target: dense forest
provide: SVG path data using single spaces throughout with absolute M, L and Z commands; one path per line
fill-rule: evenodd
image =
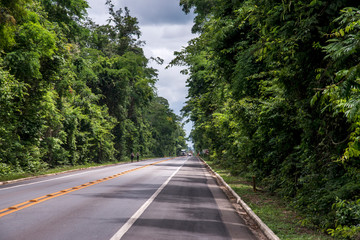
M 285 198 L 305 216 L 304 224 L 315 226 L 338 238 L 359 239 L 360 235 L 360 33 L 360 19 L 359 0 L 306 0 L 302 1 L 284 0 L 280 1 L 264 0 L 179 0 L 184 12 L 195 11 L 193 32 L 198 34 L 187 46 L 177 53 L 170 66 L 177 65 L 184 66 L 183 74 L 188 74 L 187 84 L 189 88 L 188 100 L 182 112 L 195 123 L 191 135 L 197 151 L 208 149 L 210 158 L 236 174 L 254 176 L 268 190 Z
M 74 165 L 126 160 L 132 152 L 139 152 L 142 157 L 175 155 L 178 150 L 186 147 L 185 136 L 180 117 L 174 114 L 170 108 L 167 100 L 157 95 L 155 85 L 157 78 L 157 70 L 149 66 L 151 60 L 161 64 L 162 60 L 158 58 L 147 59 L 143 52 L 144 42 L 140 40 L 141 34 L 137 19 L 131 16 L 128 9 L 115 9 L 111 0 L 106 1 L 109 12 L 108 24 L 96 25 L 87 15 L 88 2 L 83 0 L 0 0 L 0 175 L 27 172 L 32 172 L 64 165 Z

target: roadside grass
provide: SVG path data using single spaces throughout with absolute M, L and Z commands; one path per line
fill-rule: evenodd
M 303 219 L 297 214 L 295 210 L 290 208 L 286 202 L 280 198 L 274 195 L 272 195 L 258 187 L 255 193 L 253 189 L 252 183 L 245 178 L 240 176 L 232 176 L 227 170 L 223 169 L 216 165 L 211 161 L 205 160 L 228 184 L 242 199 L 261 219 L 280 239 L 285 240 L 329 240 L 335 239 L 323 233 L 309 227 L 303 226 L 301 223 Z
M 72 171 L 84 169 L 95 167 L 107 166 L 115 164 L 119 164 L 123 163 L 130 162 L 130 159 L 125 159 L 127 160 L 119 162 L 111 161 L 113 162 L 99 163 L 91 163 L 80 165 L 70 166 L 72 165 L 61 166 L 54 168 L 42 170 L 32 173 L 13 173 L 2 176 L 0 176 L 0 182 L 15 180 L 25 178 L 33 177 L 51 174 L 55 174 L 70 171 Z M 140 160 L 151 159 L 149 158 L 141 158 L 140 156 Z
M 115 162 L 106 162 L 108 163 L 95 164 L 97 163 L 92 163 L 80 165 L 70 166 L 67 165 L 49 169 L 42 170 L 32 173 L 14 173 L 8 174 L 4 176 L 0 176 L 0 182 L 7 181 L 15 180 L 25 178 L 40 176 L 50 174 L 54 174 L 68 171 L 84 169 L 94 167 L 106 166 L 111 165 L 117 163 Z M 121 162 L 116 162 L 119 163 Z

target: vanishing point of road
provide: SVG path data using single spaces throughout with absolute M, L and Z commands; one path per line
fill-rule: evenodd
M 0 240 L 82 240 L 149 239 L 208 239 L 242 239 L 247 240 L 256 239 L 244 222 L 236 212 L 225 195 L 197 157 L 185 157 L 155 159 L 125 164 L 79 171 L 52 176 L 43 177 L 0 186 Z

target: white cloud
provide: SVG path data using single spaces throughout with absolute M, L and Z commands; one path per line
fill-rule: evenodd
M 146 57 L 159 57 L 164 59 L 164 65 L 160 66 L 153 63 L 151 66 L 159 70 L 159 80 L 156 85 L 157 90 L 159 95 L 169 100 L 170 106 L 176 114 L 180 114 L 180 111 L 186 100 L 187 93 L 186 82 L 186 76 L 180 74 L 181 67 L 173 67 L 168 69 L 164 69 L 174 57 L 174 51 L 180 51 L 183 47 L 187 46 L 187 42 L 194 37 L 191 33 L 193 15 L 185 15 L 182 11 L 179 5 L 179 0 L 113 0 L 116 8 L 124 8 L 126 5 L 130 11 L 130 15 L 138 18 L 140 29 L 142 33 L 141 39 L 147 44 L 143 47 Z M 88 0 L 91 9 L 88 10 L 89 16 L 98 24 L 105 24 L 108 17 L 108 8 L 105 4 L 105 0 Z M 191 124 L 188 124 L 184 127 L 188 135 L 190 132 Z
M 172 70 L 161 71 L 160 76 L 161 80 L 159 80 L 157 87 L 159 94 L 160 95 L 168 99 L 169 103 L 172 104 L 183 104 L 185 99 L 187 95 L 187 90 L 185 86 L 185 82 L 186 80 L 184 76 L 175 74 L 177 70 L 176 69 Z
M 121 0 L 117 2 L 116 6 L 122 8 L 126 6 L 130 11 L 131 15 L 137 17 L 141 25 L 151 25 L 155 24 L 157 25 L 161 25 L 165 23 L 176 24 L 185 24 L 192 21 L 192 17 L 187 16 L 183 13 L 179 4 L 180 0 Z
M 94 0 L 88 0 L 88 1 L 90 8 L 87 10 L 88 12 L 89 17 L 99 25 L 106 24 L 106 21 L 109 17 L 108 12 L 108 8 L 105 4 L 105 0 L 104 1 Z
M 186 46 L 189 40 L 195 36 L 191 34 L 192 24 L 187 23 L 183 25 L 175 24 L 165 24 L 161 26 L 147 25 L 142 28 L 142 39 L 146 41 L 146 46 L 144 47 L 144 51 L 147 57 L 159 57 L 164 59 L 164 66 L 158 66 L 152 65 L 159 70 L 159 80 L 156 85 L 159 95 L 168 99 L 170 105 L 174 110 L 176 114 L 180 114 L 179 110 L 181 109 L 185 101 L 187 94 L 186 81 L 186 77 L 180 73 L 182 67 L 174 67 L 167 69 L 164 68 L 174 59 L 174 51 L 179 51 Z
M 167 49 L 167 52 L 171 52 L 171 56 L 169 56 L 170 60 L 173 58 L 173 51 L 180 51 L 182 47 L 187 46 L 187 42 L 195 36 L 191 32 L 192 24 L 188 24 L 184 25 L 174 25 L 166 24 L 159 26 L 153 25 L 149 25 L 141 27 L 142 35 L 142 39 L 146 41 L 145 49 L 154 50 L 159 48 L 162 49 Z

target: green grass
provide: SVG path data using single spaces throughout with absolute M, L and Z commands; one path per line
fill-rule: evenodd
M 216 171 L 243 200 L 281 240 L 329 240 L 333 238 L 309 227 L 302 226 L 301 222 L 303 220 L 295 210 L 290 208 L 286 202 L 280 198 L 265 191 L 257 186 L 258 191 L 254 192 L 253 189 L 252 183 L 245 178 L 240 176 L 233 176 L 227 171 L 214 164 L 211 160 L 206 162 Z
M 35 173 L 15 173 L 4 176 L 0 176 L 0 182 L 7 181 L 15 180 L 25 178 L 38 176 L 50 174 L 54 174 L 73 170 L 85 169 L 87 168 L 105 166 L 111 165 L 117 163 L 126 163 L 124 162 L 106 162 L 108 163 L 103 163 L 99 164 L 95 163 L 90 163 L 81 165 L 71 166 L 63 166 L 45 170 L 39 171 Z
M 117 162 L 96 163 L 91 163 L 80 165 L 71 166 L 65 165 L 67 166 L 61 166 L 54 168 L 44 170 L 33 173 L 14 173 L 3 176 L 0 176 L 0 182 L 15 180 L 24 178 L 40 176 L 50 174 L 54 174 L 68 171 L 75 170 L 84 169 L 94 167 L 106 166 L 114 164 L 130 162 L 130 158 L 127 158 L 125 161 Z M 145 160 L 155 158 L 153 157 L 140 157 L 139 161 L 140 160 Z

